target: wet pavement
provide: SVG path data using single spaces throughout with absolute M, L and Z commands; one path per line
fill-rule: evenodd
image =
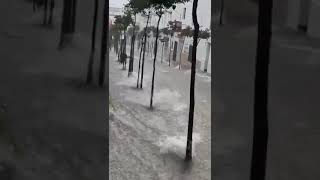
M 116 60 L 115 55 L 112 50 L 110 54 L 109 71 L 109 82 L 111 102 L 109 117 L 110 132 L 109 133 L 110 142 L 109 155 L 109 177 L 114 180 L 121 179 L 135 179 L 143 180 L 158 179 L 162 180 L 173 179 L 190 180 L 192 179 L 207 180 L 211 179 L 211 106 L 211 79 L 209 74 L 205 74 L 199 73 L 196 79 L 196 99 L 193 142 L 194 146 L 193 160 L 191 164 L 184 161 L 188 118 L 189 98 L 190 70 L 180 70 L 174 67 L 170 67 L 165 63 L 160 64 L 160 59 L 157 59 L 155 81 L 154 108 L 152 111 L 148 108 L 150 101 L 150 95 L 152 68 L 152 62 L 150 56 L 146 56 L 143 90 L 136 88 L 138 63 L 138 58 L 136 55 L 134 70 L 135 71 L 129 79 L 127 70 L 122 70 L 122 66 Z

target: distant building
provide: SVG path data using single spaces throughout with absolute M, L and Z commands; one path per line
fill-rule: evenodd
M 184 4 L 177 4 L 177 5 L 175 10 L 169 9 L 168 12 L 163 15 L 160 21 L 159 28 L 160 29 L 168 27 L 168 21 L 176 21 L 181 24 L 181 29 L 189 26 L 193 28 L 192 12 L 192 8 L 193 0 L 189 2 Z M 183 63 L 190 65 L 190 62 L 187 62 L 191 53 L 193 38 L 186 38 L 183 44 L 183 38 L 178 36 L 180 32 L 174 33 L 174 35 L 170 42 L 171 42 L 171 47 L 168 42 L 164 45 L 168 56 L 170 46 L 171 48 L 171 60 L 175 65 L 179 64 L 180 58 L 180 52 L 182 52 L 181 57 Z M 199 43 L 197 47 L 197 68 L 201 70 L 206 72 L 211 73 L 211 38 L 207 39 L 202 39 Z M 210 31 L 211 25 L 211 0 L 202 0 L 198 2 L 198 8 L 197 12 L 199 25 L 201 30 L 209 29 Z M 137 15 L 137 25 L 139 25 L 141 30 L 145 27 L 147 19 L 144 15 Z M 154 13 L 151 17 L 149 25 L 156 27 L 158 18 Z
M 206 72 L 211 73 L 211 38 L 207 39 L 201 39 L 197 47 L 197 68 L 201 70 Z M 171 19 L 177 20 L 182 22 L 182 30 L 188 26 L 193 28 L 192 11 L 193 0 L 189 2 L 184 4 L 178 4 L 174 12 L 173 10 Z M 198 7 L 197 11 L 198 21 L 201 30 L 210 29 L 211 21 L 211 0 L 202 0 L 198 2 Z M 180 51 L 182 48 L 182 56 L 188 57 L 189 61 L 191 54 L 193 41 L 193 37 L 187 38 L 186 37 L 183 47 L 182 46 L 182 40 L 175 35 L 175 39 L 173 47 L 175 50 L 175 45 L 177 44 Z M 178 50 L 177 57 L 180 57 L 180 52 Z
M 121 15 L 123 15 L 123 8 L 113 7 L 109 7 L 109 19 L 113 21 L 112 22 L 114 21 L 114 16 Z

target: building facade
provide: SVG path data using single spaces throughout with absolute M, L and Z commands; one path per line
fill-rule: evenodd
M 177 31 L 171 39 L 171 36 L 169 42 L 165 44 L 165 60 L 169 60 L 169 54 L 171 54 L 170 60 L 176 65 L 180 63 L 180 56 L 182 64 L 187 64 L 190 68 L 190 59 L 192 47 L 193 40 L 192 37 L 186 38 L 180 37 Z M 160 21 L 159 29 L 169 27 L 169 21 L 176 21 L 181 22 L 183 28 L 189 26 L 193 28 L 192 13 L 192 7 L 193 1 L 183 4 L 178 4 L 175 10 L 169 9 L 162 17 Z M 211 38 L 207 39 L 201 39 L 197 47 L 197 69 L 203 71 L 211 73 Z M 198 7 L 197 12 L 199 25 L 201 30 L 210 29 L 211 21 L 211 0 L 202 0 L 198 2 Z M 137 18 L 137 25 L 139 25 L 141 30 L 145 27 L 147 19 L 146 16 L 138 15 Z M 148 26 L 157 26 L 158 17 L 154 14 L 152 14 Z M 171 52 L 168 50 L 171 46 Z

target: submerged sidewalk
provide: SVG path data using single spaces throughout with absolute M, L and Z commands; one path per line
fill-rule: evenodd
M 191 179 L 207 180 L 211 179 L 211 157 L 210 146 L 211 140 L 210 83 L 206 77 L 197 77 L 196 94 L 196 107 L 194 125 L 194 159 L 190 165 L 184 161 L 186 142 L 188 115 L 189 84 L 190 74 L 188 71 L 181 71 L 157 60 L 156 64 L 154 106 L 153 110 L 149 110 L 152 67 L 153 61 L 150 56 L 146 56 L 143 89 L 136 89 L 138 62 L 138 57 L 136 56 L 133 76 L 128 78 L 128 74 L 127 70 L 122 70 L 122 66 L 118 61 L 112 50 L 110 54 L 109 70 L 111 106 L 109 118 L 110 130 L 110 173 L 109 177 L 112 179 L 127 179 L 140 180 L 159 179 L 163 180 L 172 179 L 177 179 L 193 180 Z

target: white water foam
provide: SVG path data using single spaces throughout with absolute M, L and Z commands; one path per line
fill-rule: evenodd
M 187 137 L 185 136 L 170 136 L 164 135 L 160 137 L 158 143 L 155 145 L 159 146 L 160 150 L 160 153 L 163 154 L 173 153 L 182 158 L 186 157 L 185 156 L 186 147 L 187 141 Z M 197 133 L 193 133 L 193 137 L 192 146 L 193 150 L 192 155 L 193 157 L 196 156 L 196 145 L 201 142 L 201 139 L 199 134 Z

